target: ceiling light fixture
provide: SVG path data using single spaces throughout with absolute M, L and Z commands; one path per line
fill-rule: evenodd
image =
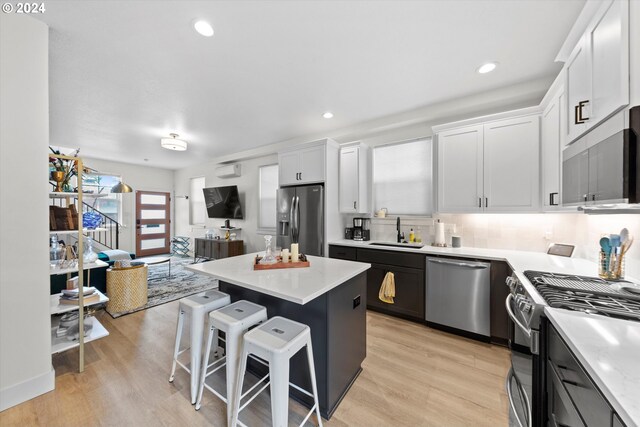
M 161 138 L 161 147 L 167 149 L 177 151 L 187 151 L 187 142 L 176 138 L 180 135 L 174 133 L 170 133 L 171 138 Z
M 193 24 L 194 28 L 197 32 L 203 36 L 208 37 L 210 37 L 214 35 L 214 31 L 211 25 L 207 22 L 202 20 L 198 20 Z
M 325 112 L 322 116 L 324 117 L 322 118 L 329 119 L 333 118 L 333 113 L 329 112 Z
M 489 62 L 484 64 L 477 69 L 477 72 L 481 74 L 485 74 L 490 72 L 494 70 L 497 66 L 497 62 Z

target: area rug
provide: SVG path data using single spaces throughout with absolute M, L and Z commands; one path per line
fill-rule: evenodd
M 217 288 L 218 286 L 217 282 L 208 275 L 194 273 L 185 269 L 184 266 L 188 265 L 193 263 L 193 258 L 187 257 L 173 256 L 171 259 L 171 276 L 169 277 L 169 264 L 160 264 L 148 266 L 148 301 L 146 305 L 133 310 L 116 313 L 108 313 L 114 318 L 170 302 L 191 295 Z

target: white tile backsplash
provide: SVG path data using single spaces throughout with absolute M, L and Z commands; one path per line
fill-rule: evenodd
M 640 239 L 640 215 L 588 215 L 581 213 L 559 213 L 557 214 L 436 214 L 433 218 L 417 217 L 401 217 L 401 228 L 407 239 L 411 228 L 420 232 L 423 242 L 429 244 L 433 243 L 434 223 L 439 219 L 446 224 L 445 230 L 446 240 L 450 243 L 452 233 L 461 236 L 463 246 L 483 248 L 508 249 L 539 252 L 546 252 L 549 243 L 565 243 L 577 246 L 573 256 L 597 261 L 599 249 L 598 241 L 603 234 L 618 233 L 624 227 L 629 228 L 630 234 Z M 396 216 L 384 218 L 372 218 L 371 233 L 373 240 L 396 241 Z M 640 240 L 627 252 L 626 271 L 628 276 L 640 279 Z

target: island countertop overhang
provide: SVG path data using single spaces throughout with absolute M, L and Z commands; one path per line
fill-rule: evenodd
M 192 272 L 207 274 L 219 280 L 299 304 L 303 305 L 354 277 L 370 268 L 371 264 L 365 263 L 313 256 L 307 256 L 311 266 L 307 268 L 294 268 L 263 270 L 253 270 L 253 263 L 257 253 L 243 255 L 191 265 L 184 267 Z

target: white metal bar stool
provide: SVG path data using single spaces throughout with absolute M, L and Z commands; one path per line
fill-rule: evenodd
M 173 382 L 175 374 L 176 365 L 180 365 L 185 370 L 190 373 L 190 387 L 191 403 L 195 404 L 198 390 L 199 372 L 201 361 L 203 334 L 205 315 L 214 310 L 230 304 L 230 295 L 216 290 L 210 290 L 203 294 L 195 295 L 183 298 L 179 302 L 179 311 L 176 332 L 176 336 L 172 367 L 169 382 Z M 191 315 L 190 336 L 190 346 L 180 351 L 180 346 L 183 328 L 184 317 L 187 312 Z M 188 367 L 178 360 L 179 355 L 188 350 L 190 350 L 190 356 L 191 360 L 190 367 Z
M 232 399 L 237 378 L 237 369 L 241 348 L 242 336 L 250 328 L 267 320 L 267 312 L 265 307 L 245 300 L 241 300 L 209 313 L 209 332 L 202 365 L 198 396 L 195 409 L 200 410 L 204 389 L 206 388 L 227 404 L 227 419 L 230 423 L 232 410 Z M 223 395 L 205 382 L 207 377 L 226 366 L 226 391 Z M 214 337 L 217 345 L 218 341 L 224 341 L 226 349 L 224 356 L 216 359 L 209 365 L 209 357 Z M 224 339 L 219 337 L 220 330 L 226 334 Z
M 233 399 L 232 426 L 244 425 L 238 418 L 240 412 L 268 386 L 271 385 L 271 396 L 272 426 L 277 427 L 284 427 L 288 425 L 289 385 L 314 399 L 314 404 L 300 425 L 304 425 L 315 411 L 320 427 L 322 427 L 322 420 L 320 415 L 310 330 L 309 326 L 281 317 L 277 316 L 270 319 L 261 325 L 244 334 L 237 384 Z M 269 380 L 242 405 L 242 400 L 256 389 L 266 377 L 242 394 L 243 383 L 249 354 L 267 361 L 269 365 Z M 289 369 L 290 358 L 305 346 L 312 387 L 311 393 L 289 382 Z

